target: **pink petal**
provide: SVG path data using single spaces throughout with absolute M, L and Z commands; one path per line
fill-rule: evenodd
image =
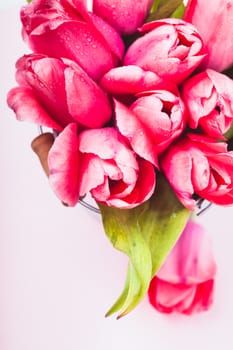
M 103 126 L 107 122 L 108 122 L 112 114 L 110 103 L 106 95 L 90 77 L 81 69 L 77 66 L 75 70 L 72 68 L 66 68 L 65 73 L 65 79 L 67 98 L 68 109 L 73 119 L 77 121 L 81 124 L 87 127 L 93 128 L 97 128 Z
M 134 94 L 144 91 L 164 88 L 168 90 L 176 90 L 173 84 L 160 78 L 157 74 L 149 71 L 145 71 L 141 68 L 137 66 L 133 65 L 128 65 L 126 66 L 118 67 L 112 69 L 104 75 L 100 82 L 101 86 L 110 93 L 115 95 Z
M 185 144 L 178 143 L 175 145 L 170 147 L 169 151 L 161 159 L 161 166 L 170 184 L 174 190 L 177 196 L 183 205 L 190 210 L 195 210 L 195 201 L 192 196 L 194 192 L 193 184 L 191 180 L 192 166 L 192 158 L 190 153 L 190 149 L 186 148 Z
M 55 121 L 52 118 L 45 110 L 38 100 L 31 88 L 23 87 L 16 87 L 11 90 L 8 94 L 7 100 L 9 107 L 13 109 L 15 113 L 18 120 L 23 121 L 28 121 L 54 129 L 58 131 L 61 131 L 61 126 Z
M 86 130 L 80 134 L 79 138 L 80 140 L 80 151 L 83 153 L 90 153 L 94 154 L 103 159 L 114 159 L 117 163 L 121 164 L 125 164 L 134 169 L 138 170 L 138 165 L 134 155 L 132 151 L 130 151 L 121 135 L 113 128 L 108 127 L 108 128 L 90 130 Z
M 121 60 L 123 58 L 124 50 L 125 50 L 123 41 L 122 41 L 121 37 L 118 33 L 113 27 L 109 25 L 107 21 L 103 20 L 103 18 L 99 17 L 92 13 L 89 13 L 90 18 L 91 17 L 94 24 L 98 30 L 102 35 L 104 37 L 113 53 Z
M 55 120 L 61 125 L 64 126 L 73 121 L 68 111 L 65 88 L 64 71 L 66 67 L 63 61 L 59 59 L 50 58 L 32 54 L 22 57 L 17 63 L 17 73 L 24 75 L 27 82 L 34 92 L 37 98 L 51 116 Z
M 137 29 L 143 22 L 154 0 L 145 0 L 143 1 L 139 0 L 135 2 L 134 0 L 93 0 L 93 6 L 94 12 L 98 14 L 101 17 L 105 19 L 115 28 L 122 34 L 126 35 L 134 33 Z
M 114 99 L 115 109 L 115 115 L 117 128 L 119 129 L 120 133 L 128 139 L 134 151 L 141 157 L 147 160 L 153 164 L 158 168 L 158 161 L 157 157 L 156 148 L 149 134 L 145 128 L 137 118 L 136 115 L 125 106 L 121 103 Z
M 48 162 L 50 173 L 49 179 L 51 186 L 58 197 L 61 201 L 70 206 L 74 206 L 77 202 L 79 198 L 79 188 L 78 184 L 79 172 L 79 156 L 78 152 L 77 129 L 77 125 L 73 123 L 67 126 L 58 136 L 55 141 L 48 155 Z
M 104 184 L 106 180 L 102 163 L 102 160 L 98 157 L 92 154 L 85 154 L 81 156 L 79 182 L 79 188 L 80 196 L 84 196 L 93 189 L 100 185 Z
M 189 0 L 184 16 L 184 20 L 188 21 L 197 27 L 202 37 L 207 48 L 208 54 L 204 62 L 203 66 L 221 71 L 229 67 L 233 62 L 232 54 L 233 50 L 233 43 L 232 39 L 233 35 L 233 27 L 232 23 L 233 13 L 233 5 L 231 1 L 225 0 L 216 0 L 210 4 L 208 0 Z
M 134 190 L 126 197 L 122 198 L 111 196 L 106 202 L 108 205 L 124 209 L 128 209 L 136 207 L 150 198 L 154 191 L 156 183 L 156 177 L 155 173 L 154 168 L 151 163 L 147 162 L 147 161 L 142 159 L 138 161 L 139 165 L 139 169 L 138 178 L 137 182 L 135 183 Z
M 197 285 L 196 288 L 195 297 L 194 295 L 193 301 L 190 306 L 184 309 L 183 313 L 187 314 L 188 315 L 199 312 L 207 311 L 211 306 L 213 302 L 214 282 L 213 278 L 210 280 L 206 281 Z
M 216 266 L 213 255 L 210 237 L 206 233 L 203 227 L 199 224 L 197 222 L 189 221 L 186 226 L 182 234 L 157 274 L 160 279 L 175 284 L 184 283 L 182 284 L 190 285 L 200 283 L 212 279 L 216 273 Z
M 173 284 L 169 282 L 162 280 L 155 276 L 150 285 L 148 294 L 150 302 L 159 312 L 166 313 L 171 313 L 175 311 L 182 313 L 185 309 L 191 306 L 196 290 L 196 286 L 192 285 L 188 286 L 183 284 Z

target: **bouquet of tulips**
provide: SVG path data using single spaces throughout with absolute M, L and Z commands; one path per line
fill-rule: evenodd
M 214 279 L 216 267 L 209 240 L 201 226 L 191 220 L 191 215 L 204 200 L 219 205 L 233 205 L 233 154 L 231 147 L 233 112 L 233 82 L 230 77 L 233 60 L 233 0 L 191 0 L 186 5 L 180 0 L 92 0 L 32 0 L 21 9 L 22 35 L 32 52 L 20 58 L 16 65 L 16 79 L 19 84 L 8 93 L 8 104 L 14 111 L 18 120 L 30 121 L 53 130 L 34 139 L 34 148 L 41 158 L 52 188 L 60 200 L 68 206 L 74 206 L 90 192 L 99 207 L 105 231 L 115 248 L 128 255 L 129 263 L 125 285 L 122 294 L 106 315 L 119 312 L 118 317 L 125 315 L 137 305 L 149 290 L 149 300 L 160 311 L 169 313 L 175 310 L 186 314 L 208 309 L 212 302 Z

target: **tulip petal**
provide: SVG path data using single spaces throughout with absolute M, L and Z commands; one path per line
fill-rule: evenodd
M 7 100 L 9 107 L 13 109 L 15 113 L 18 120 L 23 121 L 28 121 L 54 129 L 58 131 L 61 131 L 61 126 L 51 118 L 49 114 L 45 111 L 43 107 L 37 99 L 37 98 L 31 88 L 25 87 L 16 87 L 11 90 L 8 94 Z
M 67 98 L 67 103 L 69 112 L 73 118 L 81 124 L 87 127 L 93 128 L 97 128 L 103 126 L 110 118 L 112 113 L 110 103 L 106 95 L 90 77 L 81 69 L 78 66 L 74 69 L 67 67 L 65 71 L 65 78 Z
M 154 0 L 137 0 L 136 2 L 133 0 L 93 0 L 93 11 L 101 17 L 105 19 L 115 28 L 122 34 L 127 35 L 134 33 L 137 29 L 143 22 Z
M 107 202 L 108 205 L 120 208 L 126 208 L 128 209 L 133 208 L 144 202 L 149 199 L 152 195 L 154 191 L 156 183 L 156 178 L 154 168 L 151 163 L 144 160 L 139 160 L 139 168 L 138 179 L 134 187 L 134 190 L 127 196 L 123 198 L 110 196 Z
M 99 17 L 92 13 L 89 13 L 89 15 L 92 19 L 93 23 L 97 29 L 102 35 L 106 40 L 108 44 L 112 51 L 115 55 L 117 57 L 121 60 L 123 58 L 124 50 L 125 50 L 123 41 L 117 31 L 104 20 L 100 17 Z
M 77 124 L 71 123 L 58 135 L 52 147 L 49 152 L 48 157 L 48 162 L 50 174 L 49 179 L 52 188 L 61 201 L 70 206 L 74 206 L 78 202 L 79 196 L 79 188 L 78 184 L 79 172 L 79 156 L 78 152 L 77 129 Z
M 192 196 L 193 196 L 194 190 L 193 184 L 191 180 L 192 166 L 192 158 L 190 154 L 190 150 L 185 148 L 180 148 L 180 144 L 172 146 L 167 154 L 161 158 L 161 166 L 170 184 L 174 190 L 179 199 L 184 206 L 190 210 L 195 210 L 195 201 Z
M 232 39 L 233 35 L 233 27 L 232 23 L 233 13 L 233 5 L 231 1 L 225 0 L 216 0 L 210 4 L 208 0 L 189 0 L 186 10 L 184 14 L 184 19 L 196 26 L 202 37 L 206 46 L 208 54 L 205 59 L 202 65 L 203 68 L 210 68 L 221 71 L 232 65 L 233 61 L 232 55 L 233 49 L 233 43 Z
M 156 150 L 155 146 L 151 140 L 151 137 L 132 111 L 131 111 L 125 106 L 117 100 L 114 100 L 115 110 L 116 125 L 122 135 L 126 137 L 129 141 L 134 151 L 141 157 L 158 167 L 158 162 Z
M 54 120 L 56 120 L 62 127 L 73 121 L 68 111 L 66 94 L 65 89 L 64 71 L 66 66 L 62 60 L 47 57 L 40 55 L 32 54 L 30 55 L 26 55 L 19 59 L 16 65 L 17 69 L 17 77 L 19 75 L 24 76 L 26 82 L 33 90 L 37 98 Z
M 133 152 L 129 152 L 129 150 L 124 140 L 120 134 L 115 129 L 108 127 L 102 129 L 86 130 L 80 134 L 79 138 L 80 142 L 80 151 L 83 153 L 90 153 L 94 154 L 103 159 L 114 159 L 117 163 L 122 164 L 126 164 L 136 170 L 138 169 L 138 165 Z
M 101 184 L 103 184 L 105 180 L 105 176 L 101 160 L 97 156 L 90 154 L 81 157 L 80 175 L 79 180 L 79 186 L 80 196 L 84 196 L 94 188 L 95 188 Z M 95 174 L 94 176 L 92 175 Z
M 213 278 L 216 272 L 216 266 L 214 260 L 210 238 L 206 233 L 202 225 L 189 220 L 182 234 L 174 247 L 168 256 L 163 265 L 157 273 L 157 277 L 164 281 L 168 281 L 174 284 L 185 284 L 190 285 L 200 283 Z
M 179 312 L 183 312 L 183 310 L 191 306 L 196 290 L 196 286 L 192 285 L 188 286 L 183 284 L 173 284 L 169 282 L 162 280 L 156 277 L 151 281 L 148 294 L 150 302 L 159 312 L 166 313 L 171 313 L 175 311 Z
M 129 65 L 125 66 L 119 67 L 112 69 L 104 75 L 99 84 L 107 91 L 112 94 L 116 96 L 120 95 L 135 94 L 145 91 L 157 89 L 175 90 L 175 86 L 171 83 L 169 81 L 165 81 L 161 78 L 155 73 L 149 71 L 145 71 L 141 68 L 137 66 L 133 65 Z

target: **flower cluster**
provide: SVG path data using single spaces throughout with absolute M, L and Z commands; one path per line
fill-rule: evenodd
M 19 59 L 17 63 L 17 79 L 19 86 L 9 92 L 8 103 L 20 120 L 28 120 L 54 129 L 60 133 L 49 154 L 50 183 L 61 200 L 71 206 L 76 204 L 79 198 L 90 192 L 97 202 L 121 208 L 132 208 L 147 200 L 153 194 L 156 184 L 156 171 L 163 171 L 183 205 L 192 210 L 195 206 L 195 198 L 200 197 L 219 204 L 233 203 L 233 153 L 228 151 L 223 135 L 231 125 L 233 118 L 233 83 L 230 78 L 208 67 L 208 61 L 196 74 L 192 75 L 202 64 L 208 56 L 202 37 L 194 26 L 186 21 L 178 19 L 164 19 L 142 24 L 153 2 L 147 0 L 135 6 L 128 0 L 121 7 L 117 1 L 93 1 L 93 12 L 88 11 L 85 1 L 63 0 L 56 1 L 35 0 L 21 11 L 24 38 L 34 52 Z M 134 34 L 140 25 L 136 39 L 126 48 L 123 39 L 124 34 Z M 186 19 L 191 20 L 187 11 Z
M 20 58 L 16 65 L 17 70 L 16 77 L 18 85 L 8 93 L 8 104 L 15 111 L 17 119 L 30 121 L 53 129 L 58 134 L 48 152 L 48 173 L 51 186 L 62 202 L 72 207 L 89 192 L 99 205 L 123 209 L 133 209 L 150 199 L 156 191 L 159 174 L 164 174 L 183 206 L 193 211 L 198 198 L 222 205 L 233 204 L 233 151 L 228 150 L 225 135 L 233 122 L 233 81 L 221 72 L 232 64 L 231 54 L 226 54 L 219 60 L 226 44 L 229 53 L 232 39 L 222 34 L 226 29 L 225 23 L 233 17 L 232 10 L 227 1 L 215 2 L 219 9 L 217 17 L 214 4 L 207 15 L 205 1 L 189 0 L 183 19 L 167 18 L 145 22 L 154 1 L 110 0 L 93 0 L 91 12 L 86 0 L 34 0 L 20 11 L 23 28 L 23 37 L 33 52 Z M 210 31 L 216 33 L 212 23 L 211 29 L 199 18 L 203 12 L 208 19 L 221 24 L 217 38 L 214 43 Z

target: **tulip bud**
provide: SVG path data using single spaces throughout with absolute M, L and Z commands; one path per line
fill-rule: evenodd
M 160 20 L 144 24 L 140 29 L 142 36 L 133 42 L 126 53 L 124 60 L 124 65 L 137 65 L 146 71 L 150 71 L 156 73 L 161 77 L 177 84 L 185 80 L 198 66 L 202 61 L 205 56 L 202 39 L 195 27 L 188 23 L 174 18 L 167 18 L 169 19 Z
M 203 227 L 195 222 L 189 221 L 175 246 L 156 275 L 151 282 L 148 294 L 151 304 L 159 311 L 163 313 L 168 313 L 177 312 L 185 314 L 191 314 L 195 312 L 201 312 L 209 309 L 213 301 L 214 280 L 216 272 L 216 266 L 211 248 L 211 244 L 210 239 L 207 235 Z
M 223 134 L 227 132 L 233 120 L 233 80 L 225 75 L 210 69 L 209 69 L 193 76 L 184 82 L 182 93 L 183 100 L 189 111 L 189 124 L 191 128 L 195 129 L 199 127 L 210 136 L 216 138 L 223 138 Z

